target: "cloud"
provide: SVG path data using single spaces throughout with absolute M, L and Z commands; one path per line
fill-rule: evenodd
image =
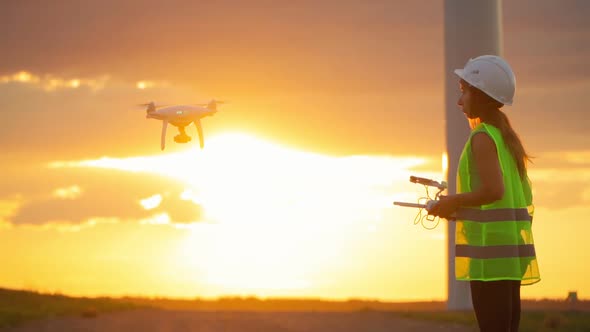
M 86 169 L 82 170 L 60 169 L 58 170 L 48 170 L 31 177 L 24 177 L 19 186 L 1 194 L 7 199 L 0 201 L 0 220 L 6 224 L 41 228 L 58 226 L 64 229 L 71 228 L 75 230 L 107 222 L 128 222 L 137 221 L 165 213 L 170 217 L 170 224 L 198 222 L 202 220 L 201 209 L 198 203 L 183 198 L 182 194 L 186 189 L 183 183 L 157 176 L 111 171 Z M 34 186 L 38 176 L 54 187 Z M 66 184 L 62 181 L 74 182 L 76 185 Z M 35 191 L 27 191 L 28 187 Z M 52 185 L 61 182 L 58 186 Z
M 587 207 L 589 202 L 586 188 L 590 185 L 590 180 L 581 181 L 569 180 L 563 180 L 558 183 L 554 181 L 540 180 L 536 181 L 533 181 L 534 201 L 536 206 L 542 206 L 549 209 L 558 210 L 573 207 Z M 585 171 L 590 171 L 589 169 Z
M 105 221 L 120 220 L 137 220 L 148 219 L 160 214 L 166 214 L 169 218 L 169 223 L 185 223 L 198 222 L 202 214 L 199 206 L 191 201 L 184 200 L 179 198 L 180 194 L 176 195 L 166 195 L 161 205 L 148 209 L 143 208 L 130 193 L 123 192 L 114 197 L 110 197 L 109 201 L 100 201 L 104 195 L 100 193 L 90 191 L 81 197 L 66 199 L 60 198 L 51 198 L 30 200 L 22 204 L 13 215 L 6 218 L 9 222 L 18 225 L 34 225 L 41 226 L 47 224 L 66 225 L 78 228 L 86 226 L 93 226 Z
M 54 230 L 60 232 L 77 232 L 94 227 L 101 224 L 116 224 L 122 221 L 117 218 L 102 218 L 99 217 L 95 218 L 91 218 L 82 222 L 76 223 L 71 222 L 67 221 L 52 221 L 46 222 L 42 224 L 23 224 L 18 226 L 26 229 L 43 230 Z
M 539 157 L 556 165 L 569 165 L 573 167 L 590 167 L 590 151 L 581 150 L 583 151 L 553 151 L 544 153 Z M 587 175 L 590 176 L 590 173 Z
M 190 228 L 190 224 L 201 221 L 202 215 L 202 209 L 200 205 L 194 202 L 187 200 L 183 200 L 167 199 L 163 206 L 157 209 L 151 210 L 153 214 L 145 218 L 140 219 L 139 223 L 143 225 L 170 225 L 177 228 Z
M 161 214 L 157 214 L 150 216 L 150 217 L 139 220 L 140 225 L 166 225 L 170 224 L 171 221 L 169 215 L 166 213 L 159 213 Z
M 104 75 L 93 78 L 69 78 L 59 77 L 52 74 L 38 75 L 26 70 L 22 70 L 11 74 L 0 76 L 0 84 L 19 83 L 39 87 L 48 92 L 64 89 L 70 89 L 89 88 L 91 91 L 96 92 L 104 89 L 107 83 L 112 82 L 111 75 Z M 169 82 L 161 80 L 139 80 L 133 84 L 127 83 L 128 86 L 132 86 L 140 90 L 168 87 L 172 86 Z M 118 85 L 125 84 L 118 81 Z
M 167 222 L 186 223 L 197 221 L 201 218 L 202 212 L 198 203 L 186 197 L 185 195 L 186 189 L 181 193 L 176 193 L 173 195 L 169 193 L 161 194 L 157 194 L 140 200 L 139 203 L 145 210 L 155 213 L 160 213 L 153 216 L 156 224 L 162 223 L 162 215 L 165 215 Z
M 587 158 L 590 154 L 590 150 L 584 150 L 580 151 L 561 151 L 549 152 L 542 154 L 536 158 L 535 164 L 529 166 L 529 175 L 533 184 L 534 200 L 536 205 L 552 209 L 562 209 L 572 207 L 587 206 L 590 200 L 588 188 L 590 188 L 590 163 Z
M 166 195 L 162 203 L 156 211 L 161 211 L 167 213 L 173 223 L 186 223 L 197 222 L 201 220 L 203 215 L 201 206 L 193 201 L 184 199 L 183 199 L 180 191 L 173 194 L 175 195 L 170 194 Z
M 159 87 L 167 87 L 171 84 L 165 81 L 158 81 L 142 80 L 136 82 L 136 88 L 142 90 L 154 88 Z
M 0 76 L 0 83 L 18 82 L 25 83 L 38 83 L 41 79 L 37 76 L 35 76 L 26 71 L 22 71 L 15 73 L 16 74 Z
M 107 201 L 101 201 L 104 199 L 103 195 L 91 191 L 87 191 L 84 195 L 78 198 L 66 200 L 59 198 L 34 199 L 26 202 L 20 208 L 15 216 L 10 220 L 15 224 L 27 224 L 40 225 L 51 222 L 84 223 L 89 219 L 98 217 L 125 218 L 142 217 L 141 210 L 133 205 L 133 200 L 129 199 L 125 199 L 122 194 Z
M 140 204 L 144 209 L 149 210 L 156 208 L 159 206 L 162 200 L 162 196 L 161 194 L 157 194 L 140 200 Z
M 49 74 L 42 76 L 36 75 L 30 72 L 22 70 L 15 73 L 2 76 L 0 76 L 0 83 L 3 84 L 16 83 L 27 84 L 41 88 L 44 90 L 49 92 L 62 89 L 77 89 L 86 87 L 95 92 L 103 89 L 110 78 L 107 74 L 96 78 L 65 78 L 56 76 Z
M 8 228 L 12 227 L 11 218 L 13 218 L 22 204 L 22 197 L 16 195 L 16 196 L 0 199 L 0 230 L 4 228 Z
M 80 187 L 76 185 L 75 185 L 67 187 L 59 188 L 58 188 L 54 190 L 53 195 L 55 197 L 63 199 L 74 199 L 78 197 L 82 194 L 82 191 Z

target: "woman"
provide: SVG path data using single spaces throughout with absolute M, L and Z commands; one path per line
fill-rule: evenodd
M 534 283 L 540 280 L 531 229 L 533 210 L 531 189 L 526 166 L 530 159 L 507 117 L 500 109 L 503 105 L 511 105 L 515 89 L 515 79 L 511 68 L 506 61 L 497 56 L 486 55 L 468 60 L 464 69 L 454 70 L 460 79 L 461 96 L 457 102 L 470 123 L 472 131 L 460 158 L 457 176 L 457 194 L 444 197 L 428 212 L 433 215 L 456 220 L 456 234 L 455 238 L 456 252 L 455 263 L 457 280 L 470 281 L 472 300 L 480 331 L 518 331 L 520 316 L 520 286 Z

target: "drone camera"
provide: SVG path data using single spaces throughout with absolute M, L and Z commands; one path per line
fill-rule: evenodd
M 174 137 L 174 141 L 177 143 L 189 143 L 187 142 L 191 141 L 191 137 L 185 134 L 185 135 L 180 134 L 175 136 Z

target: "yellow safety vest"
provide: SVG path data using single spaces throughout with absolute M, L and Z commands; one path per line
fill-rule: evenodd
M 475 191 L 481 184 L 471 149 L 471 139 L 476 133 L 483 132 L 489 135 L 495 143 L 504 183 L 504 194 L 502 198 L 492 203 L 477 207 L 461 208 L 457 211 L 456 218 L 455 251 L 455 272 L 457 280 L 480 280 L 484 281 L 503 280 L 521 280 L 522 285 L 534 284 L 540 280 L 531 227 L 534 208 L 532 202 L 531 184 L 527 175 L 521 180 L 516 163 L 505 143 L 499 129 L 491 125 L 483 123 L 473 129 L 460 158 L 457 175 L 457 189 L 458 193 Z

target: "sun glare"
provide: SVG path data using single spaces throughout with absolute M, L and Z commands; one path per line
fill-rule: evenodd
M 202 211 L 201 220 L 190 227 L 184 242 L 179 245 L 177 261 L 181 264 L 192 264 L 195 270 L 206 271 L 206 282 L 232 293 L 256 291 L 261 295 L 271 295 L 274 290 L 311 288 L 313 276 L 325 263 L 346 254 L 348 241 L 360 235 L 355 233 L 360 229 L 367 233 L 376 231 L 384 210 L 391 208 L 393 193 L 400 188 L 393 188 L 393 182 L 407 181 L 410 168 L 425 164 L 426 160 L 418 157 L 360 156 L 336 157 L 300 151 L 244 134 L 228 133 L 209 138 L 205 150 L 194 149 L 155 156 L 124 158 L 105 158 L 75 162 L 54 162 L 50 167 L 95 167 L 164 175 L 177 179 L 186 184 L 186 188 L 179 198 L 191 201 L 200 206 Z M 146 209 L 153 209 L 161 203 L 162 195 L 156 195 L 141 199 L 140 204 Z M 175 222 L 166 215 L 159 214 L 148 220 L 143 220 L 142 224 L 166 224 Z

